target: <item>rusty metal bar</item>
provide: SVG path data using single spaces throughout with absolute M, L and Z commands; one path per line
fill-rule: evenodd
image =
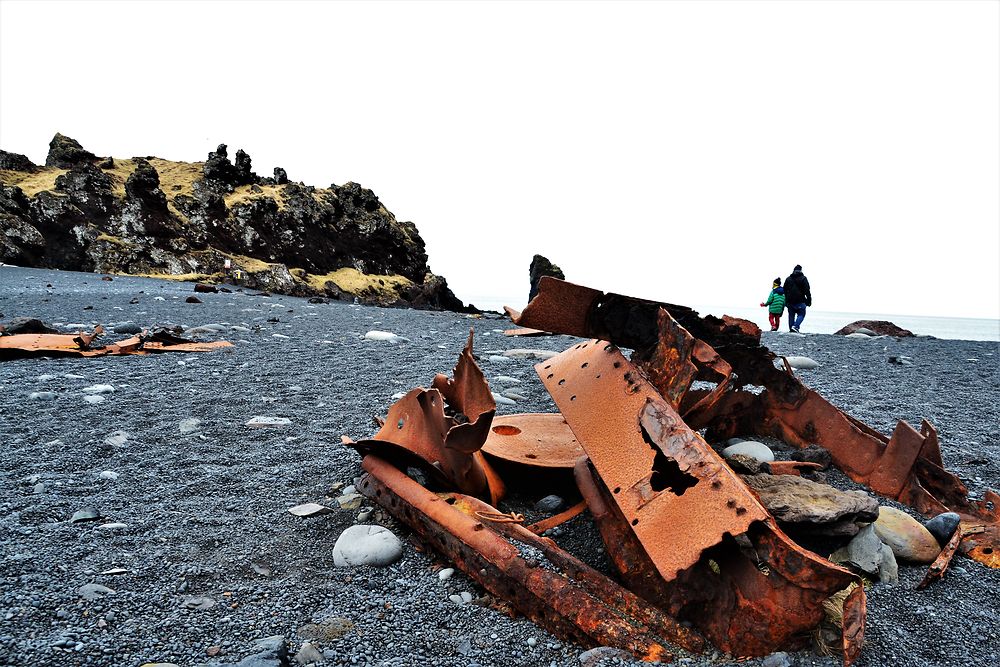
M 931 584 L 943 577 L 949 566 L 953 557 L 957 551 L 963 536 L 962 526 L 958 525 L 951 537 L 935 560 L 929 567 L 927 572 L 922 580 L 916 588 L 921 591 Z
M 560 513 L 548 518 L 537 522 L 526 527 L 530 532 L 539 535 L 580 515 L 587 509 L 587 505 L 585 501 L 581 501 L 568 509 Z
M 435 494 L 422 487 L 387 462 L 369 454 L 361 463 L 367 474 L 361 480 L 359 490 L 409 526 L 468 575 L 493 594 L 508 601 L 521 613 L 558 636 L 588 646 L 606 645 L 624 649 L 641 659 L 667 661 L 673 659 L 665 638 L 656 634 L 652 628 L 671 628 L 672 636 L 696 650 L 700 647 L 697 635 L 592 569 L 550 545 L 548 541 L 515 524 L 488 524 L 461 510 L 455 506 L 467 505 L 480 511 L 485 506 L 459 494 Z M 556 555 L 555 563 L 568 571 L 561 573 L 522 558 L 518 542 L 540 549 L 547 555 Z M 497 530 L 516 531 L 517 539 L 502 536 Z

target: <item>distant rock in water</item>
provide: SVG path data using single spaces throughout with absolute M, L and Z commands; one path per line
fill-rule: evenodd
M 262 178 L 253 172 L 251 157 L 240 148 L 233 163 L 225 144 L 219 144 L 203 163 L 174 162 L 153 157 L 101 158 L 83 148 L 76 140 L 57 133 L 51 142 L 44 166 L 35 165 L 25 156 L 0 150 L 0 262 L 32 267 L 112 273 L 154 275 L 208 283 L 231 282 L 247 288 L 294 295 L 355 300 L 382 305 L 472 312 L 450 290 L 445 279 L 430 272 L 424 243 L 413 223 L 397 221 L 372 191 L 354 183 L 318 188 L 288 181 L 286 170 L 275 167 L 273 177 Z
M 855 332 L 859 329 L 867 329 L 871 331 L 876 335 L 885 335 L 899 338 L 904 337 L 914 337 L 915 334 L 888 321 L 868 320 L 859 320 L 845 326 L 836 332 L 835 335 L 848 335 Z

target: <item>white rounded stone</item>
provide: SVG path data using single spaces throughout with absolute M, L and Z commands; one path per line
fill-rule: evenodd
M 722 453 L 725 458 L 729 458 L 735 455 L 742 455 L 751 457 L 761 462 L 770 462 L 776 460 L 773 453 L 765 444 L 754 441 L 748 440 L 731 445 L 725 448 Z
M 394 562 L 402 556 L 402 543 L 392 532 L 382 526 L 374 525 L 355 525 L 347 528 L 338 538 L 333 550 L 334 565 L 341 567 L 363 565 L 385 566 Z

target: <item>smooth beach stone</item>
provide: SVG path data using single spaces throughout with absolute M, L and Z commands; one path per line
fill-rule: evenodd
M 898 574 L 898 565 L 894 554 L 891 548 L 883 542 L 881 550 L 881 558 L 879 566 L 879 579 L 884 583 L 898 583 L 899 579 Z
M 291 425 L 291 420 L 287 418 L 264 416 L 255 416 L 245 423 L 246 426 L 261 428 L 274 427 L 281 427 Z
M 932 562 L 940 553 L 941 548 L 934 536 L 918 521 L 903 511 L 883 505 L 879 511 L 879 515 L 873 526 L 878 537 L 891 548 L 897 559 L 924 564 Z
M 737 454 L 748 456 L 762 462 L 770 462 L 775 460 L 773 452 L 764 444 L 754 441 L 744 441 L 728 446 L 722 451 L 722 455 L 727 458 Z
M 103 480 L 108 480 L 113 481 L 118 479 L 119 473 L 112 471 L 105 470 L 107 471 L 103 471 L 99 474 L 99 478 Z
M 392 532 L 382 526 L 374 525 L 356 525 L 348 527 L 338 538 L 333 549 L 333 557 L 335 566 L 340 567 L 363 565 L 384 566 L 393 563 L 402 556 L 402 543 Z
M 452 577 L 455 572 L 455 568 L 444 568 L 439 571 L 437 576 L 440 581 L 445 581 Z
M 108 384 L 96 384 L 83 388 L 82 391 L 86 394 L 102 394 L 115 392 L 115 387 Z
M 92 507 L 86 507 L 74 513 L 70 520 L 71 523 L 75 523 L 98 520 L 102 518 L 100 512 L 96 509 Z
M 873 337 L 871 335 L 857 331 L 854 332 L 845 336 L 847 338 L 864 339 L 869 340 Z
M 924 523 L 925 528 L 932 534 L 940 545 L 946 544 L 953 534 L 955 530 L 959 528 L 961 518 L 956 512 L 945 512 L 936 516 Z
M 34 400 L 54 400 L 57 396 L 56 392 L 46 391 L 40 392 L 33 392 L 29 395 L 29 399 Z
M 866 335 L 870 337 L 878 335 L 875 331 L 864 327 L 860 327 L 855 329 L 853 333 Z
M 838 563 L 846 563 L 866 574 L 874 576 L 878 576 L 882 559 L 882 550 L 884 545 L 875 533 L 873 525 L 869 524 L 861 529 L 855 537 L 844 547 L 831 554 L 829 560 Z
M 82 398 L 86 403 L 94 405 L 95 404 L 103 403 L 105 400 L 104 396 L 94 394 L 96 395 L 86 395 Z
M 516 405 L 516 401 L 500 394 L 492 393 L 492 397 L 497 405 Z
M 363 337 L 368 340 L 383 341 L 392 343 L 403 342 L 408 342 L 408 339 L 388 331 L 370 330 Z
M 811 358 L 802 356 L 789 356 L 785 358 L 791 367 L 795 369 L 815 369 L 820 367 L 820 364 Z
M 113 332 L 117 334 L 138 334 L 142 332 L 142 328 L 134 323 L 123 323 L 113 327 Z
M 564 504 L 564 500 L 559 495 L 549 495 L 544 497 L 535 503 L 534 508 L 540 511 L 554 514 L 563 508 Z
M 498 383 L 511 384 L 520 384 L 521 380 L 518 379 L 511 376 L 504 375 L 500 375 L 495 378 Z

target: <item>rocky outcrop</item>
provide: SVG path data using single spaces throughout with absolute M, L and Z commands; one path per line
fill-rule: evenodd
M 75 140 L 59 133 L 56 133 L 49 145 L 49 151 L 46 158 L 45 166 L 69 169 L 82 164 L 94 162 L 97 158 L 94 154 L 86 150 Z
M 38 167 L 30 159 L 23 155 L 6 151 L 0 150 L 0 170 L 13 170 L 27 172 L 32 172 L 36 171 Z
M 565 276 L 559 267 L 543 256 L 536 254 L 533 258 L 529 267 L 529 280 L 530 284 L 529 297 L 529 301 L 534 298 L 538 291 L 538 283 L 543 276 L 550 276 L 561 280 L 565 280 Z
M 251 157 L 241 149 L 231 163 L 226 144 L 220 144 L 202 164 L 170 162 L 153 157 L 125 159 L 98 158 L 74 140 L 58 133 L 52 140 L 45 167 L 36 167 L 24 156 L 0 151 L 5 169 L 0 174 L 0 261 L 21 265 L 76 270 L 144 274 L 194 274 L 205 280 L 227 280 L 272 292 L 365 300 L 387 305 L 467 311 L 442 278 L 431 273 L 423 241 L 413 223 L 398 221 L 371 190 L 352 182 L 323 189 L 290 182 L 284 169 L 275 168 L 273 178 L 261 178 L 253 172 Z
M 902 328 L 889 321 L 871 320 L 860 320 L 844 326 L 833 335 L 848 335 L 862 329 L 866 329 L 872 332 L 876 335 L 883 335 L 895 337 L 915 337 L 914 333 L 908 330 Z

